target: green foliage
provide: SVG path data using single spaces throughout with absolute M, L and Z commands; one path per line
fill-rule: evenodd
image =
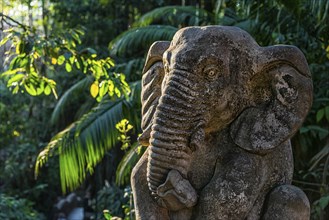
M 116 183 L 121 186 L 122 185 L 129 184 L 130 182 L 130 175 L 133 168 L 138 161 L 142 154 L 144 153 L 145 149 L 140 145 L 136 142 L 131 145 L 131 146 L 129 150 L 127 150 L 124 156 L 120 162 L 117 169 L 116 174 Z
M 133 25 L 135 27 L 142 27 L 150 25 L 154 23 L 166 24 L 171 25 L 176 27 L 195 26 L 207 24 L 211 18 L 210 12 L 200 8 L 192 6 L 179 6 L 166 6 L 155 9 L 141 16 Z
M 104 211 L 103 209 L 103 214 L 106 220 L 111 220 L 112 218 L 111 214 L 110 214 L 109 210 L 105 209 Z
M 92 173 L 93 169 L 104 155 L 106 151 L 112 148 L 117 142 L 117 137 L 119 133 L 116 131 L 115 126 L 123 117 L 123 113 L 127 107 L 126 101 L 122 99 L 116 101 L 106 100 L 104 99 L 100 104 L 87 114 L 83 116 L 80 120 L 74 123 L 53 137 L 51 141 L 43 151 L 39 155 L 36 164 L 36 175 L 38 175 L 40 167 L 44 165 L 50 155 L 59 154 L 60 166 L 60 173 L 63 193 L 68 189 L 72 190 L 79 186 L 85 178 L 87 172 Z M 110 122 L 105 126 L 103 126 L 103 121 Z
M 17 220 L 21 219 L 28 220 L 33 220 L 37 219 L 40 220 L 45 219 L 45 217 L 32 208 L 33 204 L 32 202 L 25 199 L 20 198 L 16 198 L 0 193 L 0 219 L 13 220 Z
M 154 25 L 145 27 L 137 28 L 133 28 L 127 31 L 120 35 L 112 41 L 110 42 L 109 47 L 113 55 L 121 57 L 132 57 L 136 58 L 144 55 L 144 54 L 152 43 L 160 39 L 163 40 L 171 40 L 173 36 L 178 29 L 174 27 L 170 26 L 158 25 Z
M 323 213 L 329 205 L 329 195 L 326 195 L 315 201 L 312 206 L 312 216 L 316 219 L 321 219 L 323 217 Z
M 53 124 L 59 123 L 59 120 L 64 117 L 65 114 L 67 110 L 72 105 L 75 100 L 75 97 L 77 97 L 84 93 L 91 85 L 93 82 L 93 78 L 90 76 L 82 79 L 77 82 L 65 91 L 59 99 L 52 113 L 50 122 Z
M 129 110 L 132 108 L 139 107 L 135 100 L 140 100 L 140 82 L 130 84 L 131 92 L 128 99 L 121 98 L 113 101 L 109 96 L 103 100 L 94 108 L 88 113 L 59 133 L 53 137 L 51 141 L 38 156 L 35 169 L 35 174 L 38 175 L 40 167 L 44 165 L 50 156 L 59 155 L 61 183 L 63 192 L 77 188 L 85 179 L 87 173 L 93 173 L 93 169 L 100 161 L 108 150 L 116 146 L 120 134 L 116 126 L 122 119 L 127 118 L 132 122 L 135 127 L 139 126 L 140 121 L 138 112 Z M 132 129 L 131 124 L 126 127 L 118 126 L 122 131 L 127 132 Z M 125 180 L 128 180 L 125 173 Z M 136 156 L 132 158 L 136 161 Z M 132 165 L 128 163 L 127 167 Z M 63 97 L 67 97 L 65 93 Z
M 56 82 L 48 77 L 49 74 L 47 69 L 54 71 L 56 66 L 65 66 L 66 72 L 70 73 L 75 69 L 86 74 L 91 74 L 95 80 L 90 89 L 90 94 L 99 101 L 107 94 L 112 97 L 113 96 L 121 97 L 121 93 L 126 96 L 130 91 L 124 75 L 115 73 L 109 73 L 108 70 L 114 66 L 114 61 L 108 57 L 104 59 L 97 59 L 97 52 L 91 48 L 86 48 L 78 50 L 77 45 L 81 44 L 81 38 L 84 34 L 83 28 L 78 28 L 61 31 L 50 36 L 43 36 L 31 29 L 24 26 L 19 28 L 11 28 L 4 31 L 8 33 L 0 43 L 0 46 L 5 44 L 9 41 L 12 45 L 10 49 L 6 52 L 8 62 L 10 62 L 8 70 L 0 74 L 7 80 L 7 86 L 11 89 L 14 94 L 25 91 L 30 95 L 35 96 L 43 94 L 48 95 L 52 92 L 57 99 Z
M 329 104 L 328 84 L 329 80 L 329 18 L 329 2 L 325 0 L 300 0 L 296 1 L 268 0 L 262 1 L 238 0 L 196 1 L 184 1 L 187 6 L 163 6 L 174 1 L 150 0 L 147 5 L 135 0 L 127 0 L 124 5 L 119 0 L 79 1 L 52 0 L 39 23 L 34 27 L 25 26 L 0 13 L 1 25 L 5 23 L 11 26 L 1 40 L 1 49 L 7 49 L 6 62 L 4 66 L 6 72 L 0 76 L 0 122 L 0 151 L 5 151 L 5 160 L 0 160 L 0 179 L 9 178 L 5 185 L 0 180 L 0 189 L 10 189 L 14 192 L 24 191 L 28 194 L 43 192 L 43 184 L 33 187 L 33 183 L 28 177 L 23 182 L 24 173 L 31 173 L 35 159 L 35 153 L 53 136 L 52 141 L 40 152 L 36 165 L 37 174 L 42 164 L 46 172 L 41 172 L 41 178 L 49 177 L 47 189 L 57 183 L 54 171 L 58 165 L 55 160 L 50 160 L 44 165 L 50 155 L 59 156 L 63 191 L 76 188 L 86 179 L 106 153 L 109 157 L 113 157 L 111 149 L 119 149 L 122 141 L 126 148 L 116 173 L 116 184 L 121 185 L 129 184 L 129 176 L 132 168 L 144 150 L 135 141 L 140 132 L 140 81 L 145 55 L 150 45 L 156 40 L 170 40 L 179 28 L 191 25 L 234 25 L 246 30 L 263 46 L 274 44 L 292 44 L 300 48 L 307 57 L 314 82 L 314 101 L 312 109 L 303 126 L 292 140 L 295 159 L 295 169 L 294 184 L 302 187 L 312 202 L 312 219 L 325 219 L 328 208 L 329 148 L 328 144 Z M 123 198 L 123 193 L 116 194 L 115 190 L 107 189 L 110 195 L 118 195 L 111 204 L 97 209 L 100 214 L 106 208 L 110 216 L 119 215 L 110 205 Z M 119 132 L 116 128 L 116 124 L 125 118 L 134 126 L 130 131 Z M 119 205 L 125 204 L 127 214 L 121 212 L 120 216 L 127 218 L 131 205 L 125 201 Z M 7 91 L 6 86 L 13 92 L 21 96 L 11 96 Z M 116 62 L 108 57 L 107 45 Z M 51 94 L 60 98 L 55 104 Z M 32 1 L 24 1 L 20 4 L 28 5 Z M 50 117 L 53 127 L 48 124 Z M 117 137 L 126 136 L 119 141 Z M 30 187 L 31 192 L 25 190 Z
M 113 216 L 119 217 L 125 220 L 134 220 L 134 211 L 132 201 L 132 192 L 130 187 L 127 187 L 123 190 L 118 187 L 114 185 L 110 185 L 110 184 L 106 182 L 104 187 L 98 191 L 95 199 L 91 201 L 91 207 L 98 213 L 103 213 L 105 219 L 112 219 Z M 103 219 L 100 214 L 98 219 Z
M 121 143 L 122 141 L 122 145 L 121 149 L 123 150 L 127 150 L 131 145 L 130 135 L 129 137 L 128 134 L 128 133 L 133 127 L 129 122 L 127 119 L 123 119 L 118 123 L 116 124 L 116 128 L 120 133 L 120 137 L 119 135 L 118 139 Z

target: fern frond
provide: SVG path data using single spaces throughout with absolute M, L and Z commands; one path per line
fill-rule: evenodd
M 126 57 L 141 57 L 145 54 L 152 43 L 156 41 L 163 40 L 171 40 L 173 36 L 178 29 L 174 27 L 170 26 L 160 25 L 149 25 L 151 26 L 137 28 L 133 28 L 121 34 L 116 38 L 110 42 L 109 47 L 111 51 L 112 56 Z
M 192 6 L 178 6 L 166 6 L 157 8 L 145 14 L 138 20 L 133 24 L 133 27 L 142 27 L 147 26 L 153 24 L 166 24 L 171 25 L 177 27 L 191 26 L 195 26 L 209 24 L 212 17 L 209 12 L 203 9 Z

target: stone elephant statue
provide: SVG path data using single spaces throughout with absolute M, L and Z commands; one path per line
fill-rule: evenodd
M 293 170 L 293 160 L 290 139 L 301 125 L 311 106 L 312 100 L 312 82 L 306 59 L 300 50 L 293 46 L 278 46 L 260 47 L 248 33 L 236 27 L 208 26 L 184 28 L 178 31 L 171 42 L 156 42 L 150 47 L 143 72 L 142 87 L 142 126 L 143 132 L 139 139 L 140 143 L 149 147 L 133 170 L 131 180 L 137 219 L 157 220 L 168 219 L 207 219 L 246 220 L 269 219 L 273 220 L 294 219 L 303 220 L 309 219 L 310 207 L 306 195 L 298 188 L 291 185 Z

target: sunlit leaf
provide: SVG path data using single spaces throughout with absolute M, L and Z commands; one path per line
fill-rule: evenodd
M 24 84 L 24 86 L 26 90 L 30 95 L 35 96 L 37 95 L 37 92 L 35 88 L 32 84 L 26 85 L 28 84 Z
M 79 61 L 79 59 L 75 61 L 76 68 L 79 69 L 81 68 L 80 62 L 82 61 Z
M 115 88 L 114 84 L 112 80 L 108 80 L 108 86 L 109 84 L 108 91 L 109 95 L 112 96 L 114 95 L 114 88 Z
M 99 92 L 99 87 L 97 82 L 95 82 L 91 85 L 90 89 L 90 93 L 94 99 L 98 94 Z
M 57 64 L 57 59 L 54 57 L 51 58 L 51 62 L 53 65 Z
M 75 40 L 76 40 L 78 44 L 81 44 L 81 40 L 80 39 L 79 34 L 75 33 L 77 32 L 72 31 L 72 36 L 74 39 Z
M 73 64 L 76 60 L 77 59 L 73 56 L 69 58 L 70 63 L 73 65 Z
M 58 57 L 57 62 L 58 65 L 62 65 L 64 63 L 65 59 L 66 58 L 62 55 Z
M 23 74 L 17 74 L 13 76 L 13 77 L 9 79 L 7 85 L 10 86 L 14 83 L 15 83 L 19 81 L 23 78 L 24 78 L 25 75 Z
M 65 68 L 67 72 L 71 72 L 72 70 L 72 66 L 68 63 L 70 62 L 66 62 L 65 67 Z
M 111 214 L 110 214 L 109 210 L 103 210 L 103 214 L 106 220 L 111 220 L 112 218 Z
M 108 81 L 102 81 L 100 84 L 99 96 L 102 97 L 107 93 L 108 89 Z
M 39 95 L 43 93 L 44 91 L 44 87 L 45 86 L 41 85 L 40 86 L 36 88 L 36 95 Z
M 44 90 L 44 94 L 46 95 L 50 95 L 51 91 L 51 87 L 48 85 L 47 85 Z
M 17 94 L 19 90 L 19 85 L 16 85 L 12 92 L 13 94 Z
M 33 58 L 36 59 L 40 57 L 40 55 L 36 50 L 33 54 Z
M 6 71 L 2 73 L 1 73 L 0 77 L 11 75 L 16 74 L 18 72 L 23 72 L 26 70 L 23 68 L 17 68 L 15 69 Z
M 9 39 L 10 36 L 8 34 L 7 36 L 3 38 L 0 42 L 0 46 L 1 46 L 7 43 Z
M 19 41 L 16 46 L 16 54 L 20 54 L 22 52 L 23 42 L 21 41 Z
M 115 65 L 114 61 L 110 58 L 107 58 L 107 62 L 111 65 L 109 66 L 115 66 Z
M 114 93 L 115 93 L 117 97 L 121 97 L 121 92 L 116 86 L 114 89 Z
M 8 32 L 12 32 L 14 30 L 13 26 L 12 28 L 9 28 L 5 30 L 3 30 L 4 33 Z

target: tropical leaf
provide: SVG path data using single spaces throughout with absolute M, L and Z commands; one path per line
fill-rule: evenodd
M 318 21 L 317 25 L 324 25 L 328 26 L 328 23 L 325 22 L 328 21 L 329 5 L 329 1 L 325 0 L 311 0 L 309 2 L 311 6 L 311 10 L 313 14 L 315 14 Z
M 89 88 L 93 81 L 92 77 L 87 76 L 75 84 L 67 90 L 65 92 L 61 97 L 57 103 L 55 108 L 52 113 L 51 120 L 50 120 L 52 124 L 55 124 L 64 114 L 65 116 L 65 110 L 70 108 L 68 107 L 72 104 L 73 98 L 73 97 L 77 97 L 79 95 L 88 88 Z
M 63 131 L 57 134 L 39 155 L 36 164 L 36 176 L 38 173 L 40 168 L 47 160 L 49 156 L 55 153 L 59 154 L 61 183 L 63 192 L 67 192 L 67 189 L 72 190 L 79 186 L 85 178 L 87 173 L 92 173 L 95 166 L 103 157 L 106 151 L 112 148 L 117 142 L 118 131 L 114 128 L 117 122 L 124 118 L 125 107 L 127 108 L 127 102 L 123 99 L 121 99 L 116 101 L 104 100 L 96 107 L 92 109 L 89 113 L 84 115 L 80 120 L 72 124 Z
M 131 149 L 125 154 L 123 158 L 120 162 L 117 169 L 116 174 L 116 183 L 119 185 L 123 185 L 129 183 L 130 179 L 130 175 L 133 168 L 140 158 L 141 152 L 139 152 L 141 147 L 136 141 L 131 147 Z
M 133 24 L 133 27 L 142 27 L 147 26 L 153 24 L 165 24 L 174 26 L 178 27 L 191 26 L 195 26 L 208 24 L 211 17 L 210 13 L 203 9 L 192 6 L 166 6 L 164 7 L 160 7 L 153 10 L 145 14 Z
M 149 25 L 151 26 L 137 28 L 133 28 L 125 32 L 124 32 L 112 41 L 110 42 L 109 47 L 111 51 L 112 56 L 116 56 L 128 58 L 129 57 L 143 57 L 147 50 L 153 42 L 161 40 L 171 40 L 173 36 L 178 29 L 174 27 L 170 26 L 162 25 Z
M 49 144 L 39 154 L 36 162 L 35 173 L 37 176 L 41 167 L 45 164 L 50 156 L 57 154 L 59 155 L 60 171 L 61 183 L 63 192 L 74 189 L 80 185 L 85 179 L 87 173 L 92 173 L 93 169 L 109 149 L 113 148 L 118 142 L 119 131 L 114 126 L 124 118 L 128 119 L 134 127 L 138 129 L 140 122 L 139 115 L 139 111 L 132 110 L 132 108 L 140 109 L 140 89 L 141 91 L 140 80 L 130 84 L 131 90 L 129 100 L 121 99 L 114 101 L 104 98 L 97 107 L 93 108 L 90 112 L 81 117 L 81 118 L 53 137 Z
M 143 68 L 145 60 L 144 58 L 138 58 L 134 59 L 131 59 L 126 62 L 118 63 L 116 65 L 113 69 L 112 71 L 115 72 L 122 73 L 126 76 L 126 80 L 132 82 L 140 79 L 141 77 L 142 68 Z

